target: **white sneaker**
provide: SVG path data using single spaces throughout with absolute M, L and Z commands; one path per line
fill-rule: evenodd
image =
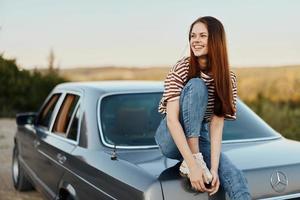
M 212 181 L 212 175 L 207 167 L 205 162 L 201 153 L 200 152 L 196 154 L 193 154 L 193 156 L 196 160 L 197 164 L 203 169 L 205 182 L 208 184 Z M 189 176 L 189 170 L 187 165 L 184 159 L 181 164 L 179 169 L 182 176 Z

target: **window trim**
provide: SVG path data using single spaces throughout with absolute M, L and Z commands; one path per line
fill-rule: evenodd
M 79 131 L 79 124 L 80 126 L 79 122 L 81 118 L 81 112 L 80 108 L 81 110 L 80 105 L 81 105 L 80 103 L 81 99 L 79 97 L 79 99 L 73 113 L 71 117 L 70 122 L 67 128 L 66 134 L 66 138 L 69 139 L 68 137 L 70 129 L 74 119 L 77 112 L 79 112 L 79 117 L 77 131 L 76 140 L 77 142 Z M 70 140 L 72 140 L 71 138 Z
M 101 114 L 100 116 L 101 110 L 101 103 L 103 99 L 109 96 L 121 95 L 128 94 L 141 94 L 162 93 L 162 92 L 155 90 L 157 91 L 140 91 L 120 92 L 111 92 L 103 94 L 99 99 L 97 105 L 97 118 L 98 128 L 100 135 L 100 139 L 103 145 L 110 148 L 125 149 L 154 149 L 160 147 L 157 145 L 143 145 L 137 146 L 113 145 L 106 142 L 102 131 L 101 120 Z M 256 142 L 263 141 L 274 140 L 282 138 L 281 134 L 275 131 L 273 132 L 277 135 L 274 136 L 258 138 L 247 139 L 231 140 L 225 140 L 220 143 L 224 144 L 242 143 L 247 142 Z
M 110 148 L 125 149 L 155 149 L 159 147 L 158 145 L 141 145 L 137 146 L 119 145 L 113 145 L 106 142 L 104 136 L 102 129 L 101 122 L 101 114 L 100 116 L 101 110 L 101 103 L 104 98 L 111 96 L 131 94 L 147 94 L 158 93 L 162 93 L 162 92 L 155 90 L 151 91 L 139 91 L 121 92 L 111 92 L 103 94 L 99 99 L 97 105 L 97 118 L 98 128 L 100 135 L 100 139 L 102 143 L 105 146 Z
M 79 144 L 80 131 L 81 127 L 82 114 L 82 110 L 80 110 L 79 120 L 78 125 L 77 136 L 76 141 L 59 135 L 52 132 L 54 124 L 58 114 L 59 110 L 62 105 L 63 101 L 65 98 L 67 94 L 73 94 L 79 96 L 79 99 L 76 106 L 76 109 L 78 105 L 82 105 L 83 94 L 81 92 L 77 91 L 66 90 L 62 90 L 56 92 L 51 95 L 59 93 L 61 94 L 61 96 L 53 112 L 53 118 L 51 121 L 49 130 L 46 129 L 45 133 L 48 135 L 49 135 L 67 142 L 72 144 L 77 145 Z M 72 122 L 73 120 L 73 119 L 69 121 Z
M 80 95 L 68 92 L 66 92 L 63 100 L 56 114 L 55 120 L 54 120 L 52 125 L 53 125 L 50 131 L 52 131 L 50 132 L 57 135 L 63 135 L 67 136 L 68 130 L 70 129 L 68 129 L 73 120 L 74 112 L 76 112 L 78 107 L 80 103 L 81 97 Z M 78 96 L 79 98 L 75 106 L 74 111 L 71 116 L 68 126 L 65 133 L 61 132 L 55 132 L 53 131 L 56 120 L 58 116 L 59 112 L 63 105 L 65 98 L 66 100 L 67 95 L 71 95 Z M 60 136 L 62 137 L 64 136 Z
M 56 107 L 55 108 L 53 113 L 54 113 L 53 117 L 51 121 L 50 126 L 48 130 L 50 132 L 52 132 L 53 127 L 56 119 L 57 117 L 57 113 L 58 115 L 59 110 L 61 107 L 66 96 L 66 93 L 64 92 L 62 92 L 61 98 L 59 100 Z

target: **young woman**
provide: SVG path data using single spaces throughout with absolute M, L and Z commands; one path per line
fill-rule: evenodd
M 169 72 L 165 81 L 165 90 L 159 106 L 159 112 L 165 115 L 156 132 L 155 138 L 163 154 L 167 157 L 180 160 L 183 160 L 179 169 L 181 174 L 189 177 L 192 187 L 196 190 L 203 192 L 208 192 L 210 196 L 214 194 L 218 191 L 220 184 L 224 188 L 230 199 L 251 199 L 246 180 L 241 170 L 237 169 L 226 156 L 221 151 L 221 145 L 224 120 L 236 120 L 236 102 L 237 94 L 236 77 L 234 73 L 229 70 L 228 56 L 227 54 L 225 32 L 222 23 L 214 17 L 207 16 L 199 18 L 191 24 L 189 34 L 190 56 L 179 60 Z

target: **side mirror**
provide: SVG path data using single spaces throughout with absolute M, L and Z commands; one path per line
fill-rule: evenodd
M 37 114 L 37 113 L 32 112 L 29 112 L 25 113 L 20 113 L 16 114 L 16 121 L 17 125 L 27 125 L 25 124 L 33 125 L 35 121 Z

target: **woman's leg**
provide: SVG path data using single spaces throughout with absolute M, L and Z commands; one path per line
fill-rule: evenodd
M 179 115 L 180 117 L 180 121 L 183 127 L 185 134 L 187 138 L 187 142 L 193 154 L 199 152 L 199 135 L 202 123 L 206 109 L 208 98 L 207 87 L 202 79 L 198 78 L 193 78 L 188 82 L 184 88 L 180 97 L 180 111 Z
M 251 198 L 247 184 L 247 181 L 242 171 L 237 168 L 224 153 L 221 152 L 220 157 L 218 173 L 219 174 L 220 184 L 223 188 L 231 200 L 251 200 Z M 201 151 L 203 155 L 204 159 L 210 169 L 211 162 L 210 153 L 210 142 L 208 138 L 208 136 L 207 127 L 203 127 L 201 131 L 202 132 L 200 137 L 199 138 L 199 142 L 201 147 Z M 206 126 L 207 124 L 203 125 Z
M 198 139 L 203 119 L 206 109 L 208 98 L 207 87 L 202 79 L 198 78 L 194 78 L 189 80 L 187 84 L 184 87 L 181 93 L 179 102 L 180 104 L 179 119 L 185 134 L 187 138 L 188 143 L 193 153 L 197 153 L 199 150 L 199 139 Z M 159 126 L 156 132 L 155 137 L 157 143 L 160 147 L 164 155 L 171 158 L 182 160 L 182 157 L 168 129 L 166 121 L 166 117 L 164 117 Z

